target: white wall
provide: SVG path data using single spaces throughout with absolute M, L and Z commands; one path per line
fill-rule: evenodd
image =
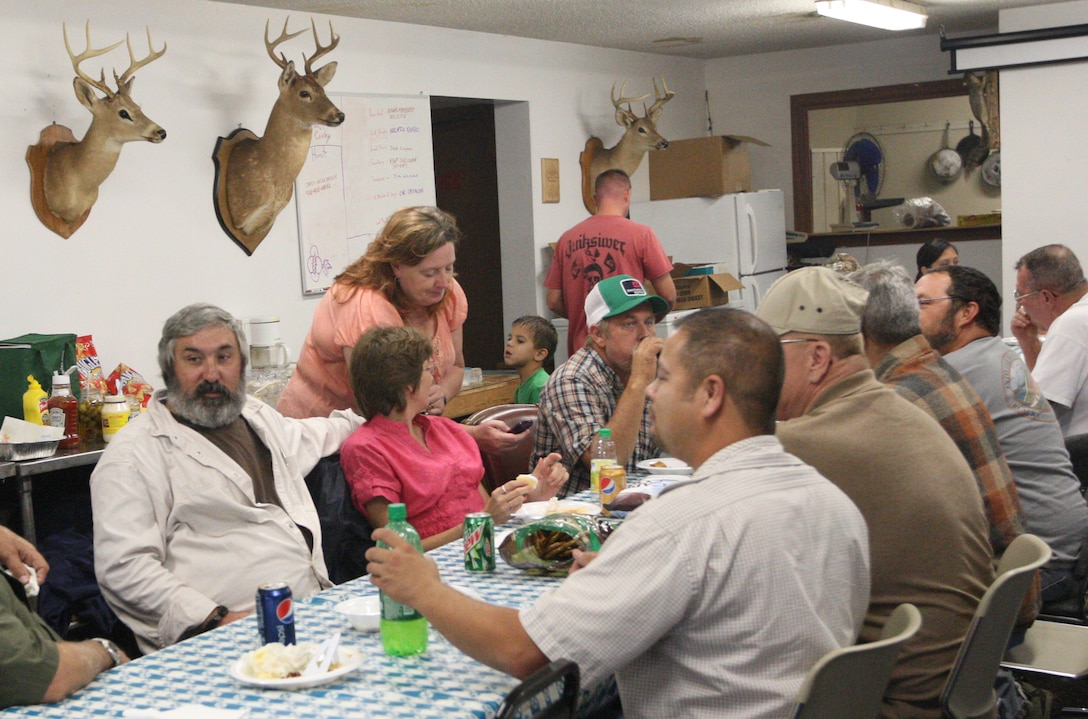
M 107 372 L 123 361 L 159 384 L 155 348 L 164 318 L 188 302 L 211 301 L 241 316 L 280 315 L 284 340 L 297 351 L 309 326 L 315 301 L 301 299 L 295 207 L 290 203 L 252 257 L 247 257 L 218 227 L 211 202 L 214 141 L 240 125 L 261 133 L 276 94 L 278 71 L 265 54 L 262 35 L 266 18 L 282 27 L 284 12 L 195 0 L 44 0 L 34 3 L 0 0 L 0 13 L 8 45 L 8 101 L 0 107 L 0 191 L 5 199 L 0 244 L 4 279 L 0 280 L 0 339 L 32 331 L 92 334 Z M 702 61 L 416 26 L 333 17 L 341 43 L 328 59 L 340 63 L 330 89 L 344 93 L 412 93 L 521 102 L 498 109 L 500 160 L 506 163 L 503 204 L 532 208 L 529 216 L 503 217 L 504 271 L 512 273 L 510 306 L 542 309 L 543 246 L 586 215 L 581 200 L 578 157 L 589 134 L 598 134 L 611 146 L 620 136 L 608 94 L 613 81 L 630 78 L 629 92 L 650 92 L 650 77 L 663 74 L 678 95 L 665 109 L 660 127 L 667 137 L 695 136 L 704 125 Z M 131 32 L 136 55 L 145 53 L 143 27 L 149 25 L 157 45 L 168 42 L 165 57 L 139 71 L 133 94 L 146 113 L 169 132 L 163 145 L 128 144 L 85 225 L 66 241 L 45 228 L 31 210 L 25 153 L 43 127 L 56 120 L 82 136 L 90 115 L 73 97 L 71 67 L 64 48 L 60 24 L 65 20 L 77 49 L 82 46 L 82 24 L 90 18 L 93 41 L 99 48 Z M 560 158 L 562 203 L 540 204 L 540 157 Z M 289 52 L 313 51 L 307 37 L 290 42 Z M 647 198 L 645 169 L 636 174 L 636 195 Z M 105 59 L 125 65 L 123 48 Z M 295 14 L 292 27 L 301 27 L 309 18 Z M 317 16 L 318 27 L 327 31 L 328 17 Z
M 1084 139 L 1088 124 L 1088 61 L 1000 71 L 1001 104 L 1003 211 L 1004 318 L 1006 331 L 1015 306 L 1011 299 L 1015 282 L 1014 264 L 1027 252 L 1043 244 L 1060 243 L 1069 246 L 1084 265 L 1088 267 L 1088 233 L 1085 229 L 1088 149 Z M 1000 31 L 1007 32 L 1088 23 L 1088 2 L 1070 2 L 1042 7 L 1000 11 Z
M 755 136 L 771 144 L 770 148 L 752 147 L 750 151 L 753 189 L 781 188 L 786 194 L 787 228 L 793 228 L 793 215 L 790 107 L 790 95 L 946 79 L 949 66 L 947 57 L 940 51 L 938 37 L 929 36 L 806 50 L 768 53 L 708 61 L 706 68 L 706 81 L 715 133 Z

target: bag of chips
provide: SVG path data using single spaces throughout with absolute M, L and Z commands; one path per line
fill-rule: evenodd
M 97 352 L 91 335 L 76 337 L 76 363 L 80 379 L 80 388 L 98 389 L 104 397 L 109 391 Z
M 573 514 L 553 514 L 518 527 L 506 537 L 499 547 L 500 556 L 511 566 L 535 574 L 566 575 L 573 564 L 573 550 L 597 551 L 612 529 L 610 524 L 597 518 Z
M 141 374 L 121 362 L 109 375 L 108 381 L 111 386 L 116 388 L 116 394 L 135 397 L 145 409 L 153 392 L 153 387 L 145 381 Z

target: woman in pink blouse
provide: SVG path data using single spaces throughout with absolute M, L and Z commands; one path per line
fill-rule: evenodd
M 454 217 L 434 207 L 405 207 L 394 213 L 364 254 L 340 273 L 315 309 L 312 325 L 300 352 L 298 364 L 276 408 L 286 416 L 301 418 L 327 415 L 335 409 L 356 408 L 347 369 L 352 348 L 364 331 L 375 326 L 407 326 L 417 329 L 431 342 L 434 383 L 427 398 L 427 411 L 441 415 L 447 401 L 459 392 L 464 372 L 462 328 L 468 312 L 467 297 L 454 276 L 456 246 L 461 236 Z
M 487 511 L 498 525 L 506 521 L 526 500 L 537 501 L 552 498 L 569 477 L 556 452 L 539 461 L 533 472 L 537 485 L 525 479 L 509 480 L 488 495 L 481 482 L 485 471 L 477 444 L 461 425 L 446 418 L 424 414 L 435 382 L 431 370 L 431 343 L 414 328 L 378 328 L 367 330 L 355 346 L 350 363 L 351 380 L 358 407 L 367 420 L 341 447 L 341 462 L 355 505 L 376 529 L 388 523 L 388 503 L 404 502 L 410 523 L 419 531 L 425 551 L 462 537 L 462 522 L 467 513 Z

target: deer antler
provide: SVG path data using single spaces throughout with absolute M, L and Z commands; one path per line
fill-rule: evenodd
M 101 73 L 99 81 L 94 79 L 80 70 L 79 66 L 82 61 L 105 54 L 121 45 L 122 41 L 101 49 L 92 49 L 88 19 L 85 30 L 87 49 L 77 55 L 72 51 L 66 31 L 66 24 L 62 23 L 65 45 L 72 62 L 73 68 L 77 76 L 93 87 L 105 93 L 107 97 L 112 97 L 116 94 L 105 82 L 104 67 Z
M 163 48 L 159 51 L 154 51 L 151 37 L 149 27 L 145 27 L 147 36 L 149 52 L 148 56 L 139 61 L 136 61 L 132 48 L 129 36 L 126 32 L 125 40 L 130 58 L 130 66 L 119 78 L 114 70 L 114 76 L 119 89 L 134 75 L 137 70 L 159 58 L 165 53 L 167 47 L 165 41 Z
M 279 37 L 274 41 L 269 41 L 268 37 L 269 21 L 266 21 L 265 38 L 266 49 L 270 57 L 281 69 L 285 69 L 288 63 L 285 55 L 281 53 L 278 59 L 275 52 L 278 45 L 286 41 L 304 33 L 304 29 L 295 33 L 287 34 L 288 17 L 285 21 L 283 29 Z
M 339 36 L 335 34 L 331 21 L 330 22 L 330 44 L 323 47 L 319 41 L 315 23 L 312 18 L 311 21 L 316 48 L 314 55 L 305 60 L 305 70 L 307 75 L 312 75 L 312 63 L 321 57 L 327 54 L 337 47 L 340 40 Z
M 621 87 L 619 99 L 615 95 L 615 82 L 613 84 L 610 95 L 613 104 L 617 112 L 621 112 L 633 119 L 636 117 L 630 107 L 630 103 L 643 100 L 649 94 L 638 97 L 623 97 L 627 81 L 625 80 Z M 627 103 L 627 108 L 625 109 L 620 106 Z
M 663 75 L 661 81 L 661 93 L 658 92 L 657 81 L 653 79 L 655 102 L 646 112 L 647 116 L 656 116 L 664 105 L 675 96 L 674 92 L 668 90 Z

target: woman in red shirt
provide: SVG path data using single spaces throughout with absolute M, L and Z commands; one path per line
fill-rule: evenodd
M 460 424 L 444 417 L 425 414 L 434 381 L 431 364 L 432 345 L 423 334 L 409 327 L 376 327 L 366 331 L 353 349 L 349 372 L 360 413 L 368 419 L 341 447 L 341 461 L 354 503 L 376 529 L 388 523 L 387 505 L 402 501 L 407 507 L 408 521 L 417 529 L 427 550 L 461 538 L 464 515 L 486 510 L 498 524 L 505 523 L 524 502 L 551 499 L 569 477 L 556 452 L 540 460 L 533 472 L 537 485 L 526 479 L 509 480 L 488 495 L 481 482 L 485 471 L 477 444 Z

